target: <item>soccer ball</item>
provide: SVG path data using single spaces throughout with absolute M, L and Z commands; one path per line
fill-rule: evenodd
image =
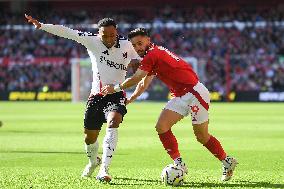
M 173 164 L 168 164 L 163 170 L 161 174 L 161 179 L 162 181 L 165 185 L 178 186 L 182 185 L 184 180 L 185 174 L 183 169 L 178 166 Z

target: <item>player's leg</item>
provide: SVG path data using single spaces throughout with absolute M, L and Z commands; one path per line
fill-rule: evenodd
M 208 111 L 210 103 L 210 96 L 208 91 L 200 82 L 194 89 L 193 93 L 195 98 L 191 101 L 190 108 L 192 119 L 194 133 L 198 142 L 200 142 L 204 146 L 217 158 L 222 162 L 223 166 L 223 174 L 221 180 L 224 181 L 229 180 L 231 177 L 234 169 L 237 163 L 235 159 L 228 156 L 227 155 L 218 139 L 211 135 L 208 131 L 209 120 L 209 116 Z
M 116 112 L 110 112 L 107 117 L 107 124 L 106 133 L 103 142 L 103 149 L 102 162 L 99 173 L 98 174 L 97 179 L 108 182 L 112 179 L 109 173 L 109 169 L 111 162 L 113 156 L 116 149 L 118 138 L 118 129 L 119 125 L 122 121 L 122 116 L 120 113 Z
M 158 121 L 156 125 L 156 130 L 158 133 L 160 140 L 163 145 L 164 148 L 172 159 L 173 159 L 175 164 L 179 165 L 184 169 L 186 173 L 188 172 L 184 162 L 182 160 L 178 147 L 178 143 L 176 138 L 172 132 L 171 127 L 183 118 L 185 114 L 187 113 L 182 111 L 182 107 L 181 109 L 178 104 L 179 98 L 175 98 L 170 101 L 167 104 L 165 108 L 161 113 L 159 117 Z
M 97 160 L 98 153 L 98 149 L 99 145 L 97 140 L 100 130 L 90 130 L 85 128 L 84 130 L 85 136 L 85 150 L 90 164 L 95 164 Z
M 92 130 L 84 129 L 85 137 L 85 151 L 88 158 L 89 162 L 86 166 L 82 174 L 82 177 L 90 177 L 94 171 L 97 166 L 101 163 L 101 159 L 98 156 L 98 152 L 99 144 L 97 140 L 100 130 Z
M 116 93 L 109 95 L 108 94 L 105 98 L 106 102 L 103 109 L 107 123 L 106 134 L 103 141 L 103 147 L 102 164 L 100 168 L 100 170 L 97 176 L 97 179 L 103 181 L 109 182 L 111 179 L 111 177 L 109 173 L 109 169 L 111 162 L 113 156 L 116 149 L 118 138 L 118 128 L 123 119 L 124 115 L 128 112 L 127 111 L 125 104 L 126 97 L 124 96 L 123 92 L 118 92 L 120 93 Z
M 221 161 L 225 159 L 227 155 L 218 139 L 217 139 L 208 132 L 208 121 L 205 122 L 200 124 L 193 124 L 193 127 L 194 133 L 198 142 L 200 142 L 204 146 L 217 158 Z
M 222 181 L 226 181 L 230 179 L 237 164 L 238 164 L 236 159 L 227 155 L 218 139 L 211 135 L 208 131 L 208 121 L 205 122 L 200 124 L 195 124 L 193 125 L 194 133 L 198 142 L 200 142 L 204 146 L 217 158 L 222 162 L 222 165 L 223 171 L 221 179 Z
M 82 177 L 90 177 L 94 171 L 97 166 L 101 163 L 101 159 L 98 156 L 98 152 L 99 144 L 97 140 L 100 130 L 103 124 L 101 120 L 100 115 L 97 108 L 98 104 L 96 102 L 100 100 L 101 99 L 97 96 L 90 96 L 87 103 L 85 114 L 84 123 L 85 143 L 85 150 L 89 161 L 84 170 L 83 169 Z
M 100 132 L 100 130 L 90 130 L 85 128 L 84 130 L 85 136 L 85 149 L 87 156 L 89 159 L 89 163 L 91 164 L 95 164 L 97 160 L 98 154 L 99 143 L 98 143 L 97 139 Z
M 171 110 L 165 109 L 163 109 L 156 124 L 156 130 L 163 145 L 165 149 L 169 155 L 173 160 L 180 157 L 180 153 L 178 147 L 178 143 L 175 136 L 174 135 L 171 130 L 171 127 L 183 118 L 183 116 Z

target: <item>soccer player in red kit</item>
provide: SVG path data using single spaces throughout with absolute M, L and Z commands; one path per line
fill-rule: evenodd
M 230 179 L 237 164 L 237 160 L 235 158 L 228 156 L 217 139 L 208 132 L 209 115 L 208 111 L 210 103 L 210 94 L 206 87 L 201 83 L 199 81 L 197 74 L 193 71 L 192 67 L 176 55 L 165 48 L 151 43 L 148 32 L 143 28 L 138 28 L 130 32 L 128 36 L 135 50 L 143 59 L 139 68 L 132 77 L 117 85 L 107 85 L 102 89 L 102 93 L 106 94 L 118 92 L 137 84 L 136 89 L 128 101 L 128 103 L 132 102 L 141 94 L 145 91 L 151 82 L 154 76 L 158 77 L 163 82 L 168 86 L 174 98 L 170 100 L 162 111 L 156 125 L 156 130 L 165 149 L 170 156 L 174 161 L 174 163 L 184 169 L 186 173 L 188 172 L 187 168 L 181 157 L 178 147 L 178 143 L 174 135 L 171 130 L 171 127 L 190 113 L 191 115 L 193 128 L 197 141 L 201 143 L 205 147 L 217 158 L 221 161 L 223 170 L 221 180 L 226 181 Z

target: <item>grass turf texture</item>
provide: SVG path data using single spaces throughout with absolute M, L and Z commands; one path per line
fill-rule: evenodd
M 135 103 L 128 106 L 128 113 L 119 130 L 119 141 L 117 150 L 110 170 L 114 180 L 109 184 L 102 184 L 95 180 L 97 169 L 91 179 L 81 179 L 80 175 L 87 161 L 83 148 L 83 129 L 82 125 L 84 109 L 84 104 L 74 104 L 66 102 L 0 102 L 0 120 L 4 123 L 0 129 L 0 189 L 17 188 L 93 188 L 167 188 L 160 183 L 160 173 L 165 166 L 172 162 L 162 147 L 154 128 L 157 117 L 165 103 Z M 201 145 L 196 141 L 192 131 L 191 121 L 188 117 L 176 125 L 173 130 L 177 137 L 181 153 L 189 168 L 189 174 L 183 187 L 200 188 L 284 188 L 284 104 L 278 103 L 213 103 L 210 112 L 210 132 L 218 138 L 227 152 L 238 159 L 239 165 L 232 180 L 225 183 L 219 181 L 221 174 L 221 164 Z M 105 125 L 99 137 L 100 145 L 104 135 Z M 102 151 L 101 145 L 99 151 L 100 155 Z

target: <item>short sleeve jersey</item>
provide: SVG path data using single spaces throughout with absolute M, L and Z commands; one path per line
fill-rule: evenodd
M 148 72 L 148 75 L 155 75 L 163 82 L 167 85 L 173 95 L 178 97 L 182 96 L 188 92 L 197 84 L 199 80 L 197 75 L 189 64 L 167 49 L 163 47 L 152 44 L 141 62 L 140 69 Z

